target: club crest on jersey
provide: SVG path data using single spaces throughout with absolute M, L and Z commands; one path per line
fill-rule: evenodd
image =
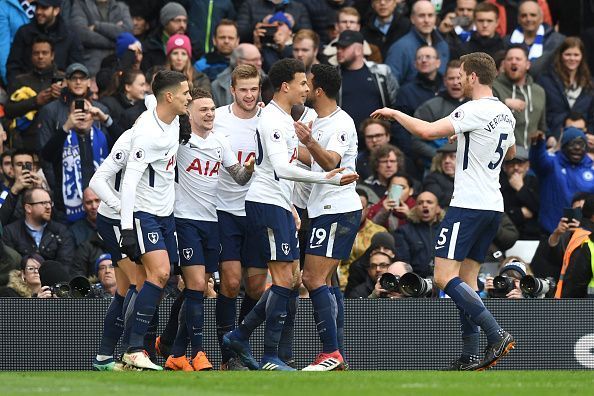
M 159 234 L 156 232 L 149 232 L 151 233 L 147 233 L 147 237 L 150 242 L 154 244 L 155 244 L 158 242 L 159 238 Z
M 124 162 L 125 156 L 123 150 L 117 150 L 112 153 L 112 157 L 113 161 L 117 164 L 122 164 L 120 163 Z
M 459 109 L 455 111 L 452 116 L 453 116 L 454 120 L 459 121 L 463 119 L 464 117 L 464 112 L 461 110 Z
M 190 259 L 193 255 L 193 248 L 184 248 L 182 251 L 182 253 L 184 257 L 186 260 L 190 260 Z
M 288 255 L 290 251 L 290 247 L 288 243 L 282 243 L 281 247 L 283 252 L 284 252 L 285 255 Z
M 143 149 L 141 148 L 139 148 L 134 150 L 134 158 L 136 161 L 140 161 L 144 160 L 145 156 L 145 153 Z
M 271 140 L 275 142 L 280 142 L 282 136 L 280 130 L 274 129 L 271 135 Z

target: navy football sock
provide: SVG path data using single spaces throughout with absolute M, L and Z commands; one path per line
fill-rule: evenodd
M 151 360 L 155 361 L 156 357 L 156 351 L 155 344 L 159 322 L 159 310 L 157 306 L 152 319 L 151 320 L 147 329 L 147 333 L 145 334 L 144 341 L 144 348 L 150 356 Z
M 134 321 L 135 306 L 135 302 L 138 294 L 136 288 L 132 289 L 130 288 L 126 297 L 130 294 L 125 310 L 124 317 L 124 329 L 122 339 L 122 348 L 125 352 L 129 346 L 129 343 L 132 325 Z M 123 303 L 126 304 L 126 299 Z
M 293 357 L 293 345 L 294 333 L 295 317 L 298 310 L 299 302 L 299 290 L 292 290 L 289 296 L 287 307 L 287 314 L 281 335 L 281 337 L 278 348 L 278 354 L 280 359 L 287 361 Z
M 462 350 L 462 360 L 466 362 L 472 357 L 478 356 L 480 352 L 479 350 L 480 338 L 480 329 L 463 311 L 458 308 L 459 312 L 459 316 L 461 325 L 461 333 L 463 345 Z
M 501 338 L 500 332 L 501 328 L 491 313 L 486 308 L 480 298 L 472 288 L 462 281 L 458 276 L 449 281 L 444 290 L 452 299 L 455 303 L 469 318 L 473 322 L 482 328 L 486 333 L 489 345 L 498 342 Z
M 175 339 L 177 333 L 179 320 L 179 313 L 185 298 L 184 292 L 180 292 L 174 301 L 171 307 L 170 314 L 165 328 L 161 334 L 160 338 L 160 342 L 165 345 L 170 346 L 172 345 Z
M 324 285 L 310 292 L 310 297 L 314 311 L 317 315 L 316 326 L 322 345 L 322 351 L 325 353 L 330 353 L 336 351 L 338 348 L 335 313 L 333 307 L 331 295 L 327 285 Z
M 258 302 L 260 300 L 255 300 L 250 297 L 249 295 L 245 294 L 243 298 L 240 306 L 240 310 L 239 314 L 238 323 L 241 323 L 244 319 L 247 314 L 253 309 Z
M 135 313 L 132 325 L 129 346 L 133 351 L 144 349 L 144 338 L 147 332 L 150 323 L 153 317 L 159 301 L 163 289 L 151 282 L 145 281 L 145 282 L 135 301 Z
M 344 297 L 340 288 L 340 287 L 336 286 L 331 288 L 331 292 L 336 300 L 337 312 L 336 318 L 337 336 L 338 347 L 341 354 L 345 359 L 344 346 Z
M 237 331 L 240 337 L 244 339 L 248 339 L 256 328 L 266 320 L 266 307 L 270 292 L 270 288 L 264 292 L 260 299 L 251 311 L 247 314 L 243 320 L 237 328 Z
M 219 292 L 217 296 L 216 307 L 216 315 L 217 337 L 221 351 L 222 363 L 226 363 L 231 358 L 235 356 L 234 352 L 227 348 L 223 348 L 222 343 L 223 337 L 227 332 L 232 331 L 235 327 L 235 321 L 237 309 L 236 308 L 236 298 L 230 298 Z
M 291 290 L 277 285 L 272 285 L 265 308 L 266 315 L 264 335 L 264 355 L 269 356 L 278 356 L 278 346 L 287 314 L 287 304 Z
M 186 322 L 186 311 L 187 299 L 184 299 L 178 315 L 178 328 L 177 333 L 171 348 L 171 354 L 175 357 L 185 356 L 187 348 L 189 341 L 189 335 Z M 187 289 L 184 289 L 183 293 L 185 294 Z
M 198 352 L 203 350 L 202 341 L 203 337 L 204 315 L 204 296 L 203 292 L 194 290 L 186 289 L 186 324 L 191 344 L 191 356 L 194 357 Z
M 100 355 L 113 356 L 116 345 L 123 331 L 123 305 L 125 297 L 121 296 L 116 292 L 109 306 L 104 319 L 103 331 L 98 354 Z

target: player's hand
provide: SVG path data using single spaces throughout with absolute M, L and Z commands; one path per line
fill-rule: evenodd
M 371 113 L 370 117 L 375 119 L 394 120 L 395 120 L 395 116 L 397 112 L 398 111 L 385 107 L 384 108 L 376 110 L 375 111 Z
M 307 147 L 313 140 L 312 135 L 312 123 L 311 121 L 307 124 L 298 121 L 294 122 L 294 127 L 298 138 L 301 143 Z
M 247 172 L 251 174 L 254 172 L 255 168 L 255 159 L 252 157 L 243 164 L 245 165 L 243 165 Z
M 136 234 L 133 229 L 123 229 L 121 232 L 120 245 L 120 249 L 122 253 L 126 254 L 130 259 L 134 261 L 137 255 L 137 243 Z
M 456 143 L 457 141 L 457 134 L 454 134 L 448 137 L 448 143 Z
M 360 176 L 356 173 L 351 173 L 342 175 L 338 175 L 347 168 L 341 167 L 343 168 L 338 168 L 333 170 L 329 172 L 326 176 L 327 179 L 331 179 L 335 177 L 340 176 L 340 181 L 339 185 L 346 185 L 354 182 L 358 180 Z

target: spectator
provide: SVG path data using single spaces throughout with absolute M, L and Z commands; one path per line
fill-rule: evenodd
M 154 75 L 160 71 L 166 69 L 162 66 L 155 66 L 147 71 L 145 77 L 147 83 L 145 85 L 146 91 L 146 95 L 144 100 L 138 101 L 131 107 L 125 110 L 122 114 L 119 121 L 120 127 L 124 131 L 131 128 L 137 119 L 143 112 L 147 110 L 146 102 L 149 101 L 154 100 L 154 95 L 152 95 L 152 87 L 151 87 Z
M 451 17 L 448 17 L 448 13 L 443 8 L 440 14 L 445 14 L 443 23 L 440 23 L 438 30 L 448 45 L 449 51 L 450 59 L 457 59 L 462 55 L 464 46 L 469 40 L 475 28 L 473 21 L 473 11 L 476 5 L 476 0 L 456 0 L 456 2 L 446 7 L 447 9 L 452 11 Z
M 39 170 L 34 160 L 33 153 L 25 149 L 20 149 L 13 152 L 11 158 L 14 177 L 14 182 L 10 185 L 0 208 L 0 220 L 3 226 L 23 218 L 24 214 L 22 210 L 22 195 L 26 189 L 36 187 L 42 187 L 43 181 L 38 172 Z
M 593 162 L 586 154 L 586 137 L 582 131 L 574 127 L 568 127 L 563 132 L 561 139 L 561 150 L 549 155 L 546 150 L 543 135 L 539 134 L 533 138 L 533 143 L 530 148 L 529 155 L 530 164 L 539 180 L 540 186 L 540 198 L 539 225 L 548 233 L 552 233 L 562 215 L 562 210 L 570 205 L 572 196 L 578 192 L 594 193 L 594 173 L 592 169 Z
M 373 204 L 377 203 L 386 193 L 390 178 L 398 172 L 403 173 L 405 160 L 404 155 L 401 150 L 394 146 L 387 144 L 377 148 L 372 154 L 370 160 L 370 165 L 373 173 L 369 178 L 365 179 L 362 185 L 359 185 L 360 188 L 365 188 L 369 196 L 369 202 Z
M 222 106 L 230 104 L 234 101 L 230 91 L 231 83 L 231 73 L 235 67 L 244 64 L 249 64 L 255 66 L 262 75 L 262 58 L 257 47 L 252 44 L 246 43 L 242 43 L 232 52 L 230 64 L 228 68 L 221 72 L 215 81 L 213 81 L 211 89 L 212 89 L 213 100 L 217 106 Z
M 508 215 L 520 233 L 519 239 L 524 240 L 539 240 L 542 233 L 538 224 L 539 200 L 539 191 L 538 180 L 535 175 L 529 172 L 530 167 L 528 151 L 522 147 L 517 147 L 515 158 L 503 162 L 503 171 L 500 180 L 502 196 L 504 201 L 505 211 Z
M 296 0 L 305 6 L 311 21 L 312 27 L 311 29 L 317 33 L 320 37 L 320 42 L 325 45 L 329 43 L 334 36 L 334 23 L 338 18 L 338 14 L 340 10 L 352 4 L 354 0 Z
M 9 281 L 5 288 L 0 288 L 0 297 L 48 298 L 54 297 L 49 286 L 42 286 L 40 275 L 40 269 L 45 260 L 37 254 L 31 254 L 23 257 L 20 262 L 20 268 L 9 273 Z
M 379 48 L 381 52 L 381 59 L 385 59 L 389 48 L 395 42 L 410 31 L 410 21 L 403 15 L 396 12 L 397 0 L 372 0 L 371 5 L 372 11 L 367 24 L 361 31 L 366 40 L 371 44 Z
M 216 27 L 213 41 L 214 49 L 201 57 L 194 65 L 195 69 L 207 75 L 210 81 L 215 80 L 219 74 L 229 66 L 231 54 L 235 48 L 239 45 L 239 41 L 237 25 L 233 20 L 222 19 Z
M 35 12 L 35 17 L 30 23 L 23 25 L 17 30 L 6 65 L 7 73 L 7 80 L 10 81 L 17 75 L 29 72 L 33 67 L 31 61 L 31 54 L 32 44 L 35 38 L 40 35 L 48 36 L 54 42 L 54 50 L 56 67 L 63 72 L 70 63 L 83 61 L 83 49 L 78 36 L 70 32 L 68 23 L 61 18 L 60 14 L 61 0 L 37 0 L 37 4 Z
M 103 114 L 98 108 L 92 106 L 89 101 L 84 101 L 84 109 L 77 109 L 73 105 L 67 120 L 55 132 L 52 137 L 43 148 L 42 153 L 43 158 L 52 165 L 56 183 L 55 198 L 57 209 L 62 213 L 66 213 L 66 219 L 70 224 L 84 217 L 83 192 L 88 186 L 91 178 L 97 168 L 109 154 L 107 132 L 94 125 L 95 119 Z
M 395 230 L 396 259 L 410 263 L 415 273 L 422 277 L 428 277 L 433 275 L 434 248 L 438 227 L 445 214 L 442 210 L 438 203 L 437 196 L 429 191 L 425 191 L 417 196 L 416 203 L 408 214 L 408 222 Z
M 58 71 L 54 62 L 54 51 L 52 41 L 47 37 L 40 35 L 34 39 L 32 46 L 31 59 L 33 67 L 29 72 L 17 76 L 11 81 L 8 91 L 10 99 L 6 105 L 6 116 L 14 120 L 12 129 L 13 133 L 13 144 L 18 147 L 36 147 L 37 140 L 36 129 L 36 114 L 43 106 L 60 97 L 61 83 L 58 79 L 63 79 L 63 73 Z
M 283 0 L 282 4 L 276 0 L 245 0 L 241 5 L 238 12 L 237 23 L 239 29 L 240 39 L 241 42 L 252 42 L 256 36 L 263 36 L 261 26 L 266 23 L 263 19 L 268 18 L 280 10 L 284 13 L 289 15 L 293 22 L 292 26 L 296 32 L 301 29 L 311 29 L 312 27 L 310 19 L 306 9 L 302 4 L 296 1 L 287 0 Z
M 142 41 L 146 39 L 148 35 L 150 28 L 150 11 L 147 11 L 146 4 L 142 3 L 133 3 L 129 4 L 129 8 L 132 24 L 132 28 L 131 32 L 137 40 Z
M 477 4 L 477 0 L 456 0 L 455 14 L 456 14 L 454 30 L 458 36 L 461 43 L 465 43 L 469 41 L 472 34 L 476 28 L 474 18 L 474 14 Z
M 526 50 L 521 46 L 513 46 L 508 48 L 502 64 L 503 70 L 493 83 L 493 94 L 503 102 L 511 109 L 516 121 L 514 133 L 516 141 L 516 146 L 529 147 L 531 137 L 540 132 L 546 132 L 546 97 L 544 89 L 539 85 L 535 83 L 533 77 L 527 73 L 531 66 Z
M 539 76 L 548 68 L 554 53 L 562 43 L 565 37 L 561 34 L 556 32 L 551 26 L 543 22 L 543 12 L 537 1 L 531 0 L 526 0 L 521 3 L 518 10 L 518 26 L 510 35 L 506 36 L 505 40 L 508 45 L 518 44 L 523 45 L 529 50 L 528 57 L 531 64 L 530 72 L 534 76 Z
M 10 50 L 11 45 L 18 29 L 22 26 L 30 22 L 30 19 L 34 17 L 35 11 L 35 5 L 33 1 L 23 0 L 0 0 L 0 77 L 4 82 L 6 87 L 8 81 L 6 77 L 6 64 Z
M 146 93 L 146 79 L 141 70 L 129 69 L 124 71 L 120 71 L 114 74 L 111 85 L 100 100 L 107 108 L 109 113 L 115 122 L 119 124 L 122 114 L 137 103 L 144 100 Z
M 386 121 L 377 119 L 367 118 L 361 124 L 359 129 L 364 139 L 365 144 L 364 148 L 360 148 L 357 158 L 356 165 L 356 170 L 359 175 L 360 180 L 364 180 L 371 176 L 371 171 L 369 162 L 371 154 L 375 149 L 389 143 L 390 139 L 390 124 Z
M 303 62 L 306 68 L 306 72 L 310 72 L 311 66 L 314 64 L 320 64 L 319 60 L 317 59 L 319 46 L 320 46 L 319 36 L 313 30 L 303 29 L 298 31 L 293 38 L 293 46 L 292 44 L 293 57 Z
M 265 17 L 263 21 L 264 26 L 256 30 L 254 36 L 254 44 L 261 50 L 263 61 L 263 68 L 267 73 L 272 64 L 281 59 L 292 57 L 292 40 L 294 25 L 295 25 L 290 15 L 279 11 L 273 15 Z M 267 33 L 266 27 L 273 30 Z
M 11 278 L 11 272 L 15 270 L 17 271 L 20 270 L 21 256 L 13 249 L 7 246 L 6 247 L 0 238 L 0 287 L 6 285 L 9 281 L 10 276 Z
M 23 205 L 25 213 L 25 218 L 12 223 L 5 227 L 2 237 L 5 244 L 14 249 L 23 256 L 37 253 L 46 260 L 57 260 L 67 268 L 71 266 L 74 253 L 74 243 L 69 230 L 63 225 L 51 220 L 53 203 L 48 192 L 40 188 L 32 188 L 25 191 L 23 197 Z
M 407 223 L 407 219 L 411 209 L 415 206 L 414 189 L 414 180 L 405 175 L 396 173 L 388 180 L 388 193 L 369 209 L 368 218 L 372 219 L 377 224 L 381 225 L 392 232 Z M 390 190 L 395 186 L 399 186 L 401 189 L 400 197 L 391 197 Z
M 423 182 L 423 190 L 431 192 L 438 198 L 438 203 L 441 208 L 446 209 L 449 207 L 451 199 L 453 195 L 454 187 L 454 179 L 456 164 L 456 159 L 457 143 L 447 143 L 436 150 L 436 154 L 431 163 L 430 173 L 426 176 Z
M 150 34 L 142 43 L 143 53 L 142 70 L 146 72 L 151 67 L 165 64 L 167 55 L 166 49 L 169 38 L 175 34 L 184 35 L 186 32 L 188 20 L 186 11 L 183 6 L 175 2 L 169 2 L 162 7 L 159 15 L 160 27 Z M 190 47 L 187 51 L 190 56 L 192 52 Z M 188 38 L 188 44 L 191 42 Z
M 95 271 L 94 273 L 97 277 L 98 281 L 94 290 L 93 297 L 98 298 L 110 298 L 114 296 L 117 288 L 115 274 L 115 268 L 112 259 L 111 254 L 107 253 L 104 253 L 95 260 Z
M 165 67 L 168 70 L 172 70 L 180 72 L 187 77 L 190 88 L 199 88 L 210 91 L 210 82 L 208 78 L 205 74 L 194 69 L 191 62 L 192 52 L 190 40 L 186 35 L 180 34 L 175 34 L 168 39 L 166 48 L 167 60 Z
M 429 122 L 433 122 L 445 117 L 452 113 L 455 109 L 467 100 L 463 94 L 460 76 L 460 68 L 461 64 L 459 60 L 452 60 L 447 64 L 446 73 L 443 78 L 443 84 L 445 89 L 440 92 L 433 98 L 429 99 L 416 108 L 414 112 L 414 117 Z M 436 154 L 436 150 L 447 143 L 447 138 L 442 138 L 435 140 L 427 141 L 413 136 L 411 146 L 413 154 L 418 161 L 422 161 L 426 164 L 430 164 Z M 438 198 L 441 194 L 437 194 Z M 440 198 L 440 205 L 442 203 Z
M 363 51 L 363 36 L 358 32 L 347 30 L 340 34 L 339 38 L 335 44 L 337 48 L 337 57 L 342 77 L 342 85 L 338 100 L 339 106 L 351 116 L 356 125 L 360 125 L 364 119 L 368 118 L 373 110 L 384 107 L 392 107 L 395 102 L 398 89 L 397 82 L 386 65 L 365 61 Z
M 12 162 L 11 158 L 12 152 L 11 150 L 4 150 L 0 153 L 1 169 L 1 191 L 6 191 L 14 182 L 14 172 L 12 166 Z M 6 132 L 3 133 L 6 134 Z
M 524 297 L 520 288 L 520 280 L 527 275 L 532 275 L 532 274 L 528 266 L 524 263 L 520 261 L 512 260 L 501 266 L 498 275 L 503 277 L 512 279 L 513 283 L 513 287 L 510 291 L 506 291 L 505 295 L 500 295 L 494 288 L 493 282 L 494 278 L 488 275 L 485 279 L 484 290 L 490 298 L 501 298 L 520 299 Z
M 368 219 L 367 215 L 369 210 L 369 201 L 366 192 L 358 188 L 356 190 L 361 200 L 362 206 L 363 208 L 361 218 L 361 223 L 354 242 L 349 258 L 340 262 L 337 272 L 342 291 L 344 291 L 347 281 L 351 264 L 360 258 L 370 246 L 373 238 L 377 233 L 382 233 L 387 234 L 387 230 L 383 227 L 376 224 L 372 221 Z
M 132 23 L 130 13 L 128 8 L 124 3 L 114 0 L 80 0 L 73 2 L 71 19 L 73 27 L 80 38 L 84 48 L 84 61 L 92 76 L 97 73 L 102 60 L 113 52 L 117 36 L 121 33 L 132 31 Z
M 470 38 L 462 47 L 462 53 L 466 54 L 474 52 L 484 52 L 494 57 L 499 52 L 504 50 L 505 45 L 503 40 L 497 32 L 497 28 L 499 19 L 499 10 L 494 4 L 486 2 L 482 2 L 475 7 L 474 14 L 474 23 L 477 29 L 472 32 Z
M 85 217 L 75 222 L 70 229 L 73 235 L 75 246 L 77 248 L 84 242 L 90 239 L 93 235 L 97 233 L 96 223 L 97 215 L 97 211 L 101 200 L 89 186 L 83 192 L 83 209 L 85 213 Z
M 435 47 L 441 61 L 441 65 L 439 71 L 443 76 L 446 65 L 450 58 L 448 45 L 440 34 L 436 30 L 436 15 L 434 7 L 430 1 L 424 0 L 419 0 L 412 6 L 411 19 L 412 27 L 408 33 L 393 44 L 389 49 L 384 62 L 390 67 L 394 76 L 401 85 L 414 79 L 416 74 L 415 63 L 417 49 L 423 45 L 427 45 Z
M 334 27 L 338 35 L 346 30 L 359 31 L 361 30 L 361 18 L 359 13 L 354 7 L 343 7 L 338 11 L 337 20 Z M 378 63 L 382 62 L 382 57 L 378 47 L 369 43 L 368 41 L 364 40 L 363 45 L 363 53 L 366 59 L 366 60 Z M 337 66 L 338 64 L 336 57 L 337 50 L 335 44 L 339 37 L 336 37 L 325 46 L 322 54 L 327 57 L 327 62 L 332 65 Z
M 552 67 L 544 75 L 540 76 L 539 83 L 544 89 L 547 94 L 546 109 L 546 118 L 550 136 L 554 138 L 549 144 L 556 145 L 565 120 L 571 112 L 577 112 L 587 119 L 587 126 L 592 127 L 594 122 L 591 110 L 593 103 L 593 85 L 588 66 L 584 57 L 584 44 L 578 37 L 567 37 L 554 54 Z
M 393 236 L 387 232 L 378 232 L 372 237 L 370 245 L 361 257 L 351 264 L 349 270 L 348 279 L 344 293 L 346 298 L 367 298 L 373 289 L 375 284 L 381 273 L 385 271 L 391 263 L 395 261 L 395 246 Z M 374 260 L 375 265 L 371 265 L 371 257 L 379 253 L 382 255 L 383 265 L 377 266 L 379 259 Z M 357 295 L 352 294 L 354 289 L 358 286 L 367 284 L 364 292 Z
M 97 258 L 106 252 L 105 244 L 98 234 L 96 233 L 91 234 L 90 238 L 80 244 L 76 249 L 74 257 L 73 264 L 69 270 L 71 278 L 72 277 L 78 276 L 91 277 L 96 274 L 95 263 Z
M 379 283 L 379 279 L 388 269 L 392 263 L 392 259 L 385 253 L 378 251 L 370 254 L 367 270 L 367 276 L 364 283 L 360 283 L 356 285 L 347 285 L 349 288 L 349 292 L 345 294 L 345 298 L 368 298 L 375 289 L 375 285 Z
M 236 10 L 231 0 L 219 0 L 211 2 L 208 0 L 187 0 L 181 2 L 184 4 L 188 14 L 188 21 L 187 34 L 190 38 L 193 46 L 192 52 L 199 56 L 210 53 L 215 36 L 216 29 L 222 20 L 230 20 L 235 21 L 237 18 Z
M 378 278 L 375 284 L 374 288 L 372 292 L 368 298 L 403 298 L 404 296 L 398 291 L 389 291 L 382 288 L 380 284 L 380 278 Z M 411 265 L 405 262 L 401 261 L 396 261 L 389 266 L 384 273 L 389 273 L 397 277 L 398 279 L 407 273 L 413 272 Z M 355 294 L 364 293 L 362 290 L 358 293 L 358 290 L 353 293 Z M 361 284 L 359 287 L 360 288 L 364 287 Z

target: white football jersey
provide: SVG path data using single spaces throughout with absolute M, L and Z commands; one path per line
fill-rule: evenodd
M 218 135 L 224 135 L 227 139 L 239 163 L 243 166 L 244 163 L 250 159 L 255 159 L 256 151 L 256 132 L 257 124 L 263 109 L 259 109 L 255 116 L 250 119 L 243 119 L 236 117 L 232 110 L 232 105 L 228 105 L 216 108 L 215 115 L 214 132 Z M 237 216 L 245 216 L 245 198 L 251 184 L 252 178 L 244 186 L 238 185 L 224 167 L 220 169 L 216 204 L 217 210 L 225 211 Z
M 175 183 L 175 206 L 174 213 L 176 218 L 217 222 L 216 205 L 217 187 L 221 168 L 227 167 L 237 164 L 238 162 L 228 142 L 224 136 L 211 132 L 205 139 L 193 133 L 187 143 L 180 145 L 177 155 L 177 183 Z
M 301 209 L 306 209 L 312 187 L 312 183 L 294 182 L 294 188 L 292 197 L 292 201 L 295 206 Z M 313 121 L 317 118 L 317 114 L 314 109 L 305 106 L 305 109 L 299 120 L 301 122 L 306 124 Z M 310 164 L 304 164 L 297 160 L 297 166 L 307 170 L 311 170 Z
M 495 97 L 486 97 L 476 100 L 472 100 L 460 106 L 450 114 L 449 119 L 453 125 L 457 136 L 456 166 L 454 184 L 454 191 L 450 205 L 455 207 L 504 212 L 503 200 L 500 190 L 499 177 L 502 163 L 509 147 L 515 144 L 514 130 L 515 126 L 515 119 L 509 108 Z
M 147 110 L 148 114 L 137 121 L 133 128 L 134 132 L 132 137 L 130 154 L 126 165 L 127 169 L 145 170 L 136 189 L 136 195 L 134 211 L 143 211 L 158 216 L 167 216 L 172 215 L 175 197 L 174 186 L 176 155 L 179 144 L 179 120 L 177 116 L 170 124 L 166 124 L 158 119 L 156 110 Z
M 96 171 L 96 174 L 106 173 L 107 181 L 111 194 L 120 200 L 121 184 L 123 179 L 130 150 L 130 144 L 133 133 L 132 128 L 123 133 L 114 144 L 110 154 Z M 98 209 L 98 213 L 110 219 L 120 219 L 120 213 L 106 204 L 103 200 L 107 198 L 99 196 L 102 200 Z
M 358 150 L 358 143 L 357 130 L 351 117 L 344 111 L 338 107 L 335 111 L 326 117 L 316 119 L 313 124 L 312 131 L 313 136 L 324 149 L 338 153 L 342 157 L 337 167 L 345 167 L 344 173 L 355 173 Z M 322 215 L 330 214 L 347 213 L 362 209 L 361 201 L 355 190 L 355 182 L 342 186 L 337 186 L 329 184 L 313 184 L 307 207 L 309 218 L 315 218 Z M 317 162 L 313 161 L 311 167 L 313 172 L 326 172 Z
M 257 148 L 255 172 L 252 177 L 253 181 L 246 196 L 247 201 L 277 205 L 289 211 L 293 210 L 291 199 L 294 182 L 286 179 L 281 179 L 276 175 L 275 170 L 269 158 L 271 154 L 286 153 L 289 166 L 296 166 L 298 143 L 298 139 L 294 127 L 294 122 L 291 116 L 278 106 L 275 102 L 271 101 L 263 110 L 257 128 Z

